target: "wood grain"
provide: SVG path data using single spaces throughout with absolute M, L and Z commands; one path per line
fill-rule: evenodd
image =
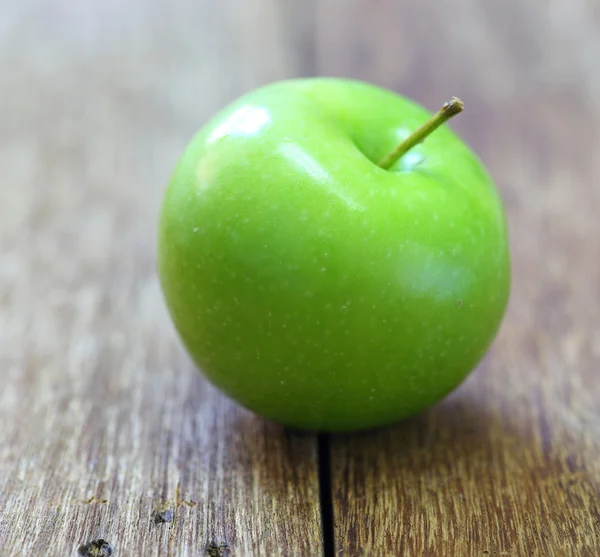
M 396 427 L 357 436 L 340 436 L 333 439 L 332 462 L 336 555 L 384 555 L 477 556 L 490 555 L 547 556 L 600 555 L 600 222 L 598 218 L 600 162 L 600 95 L 600 8 L 599 2 L 482 2 L 463 0 L 451 3 L 329 0 L 318 4 L 318 72 L 367 79 L 415 97 L 433 109 L 453 93 L 466 101 L 466 111 L 451 124 L 476 148 L 496 179 L 509 214 L 514 271 L 513 295 L 507 317 L 494 348 L 475 374 L 447 400 L 425 414 Z M 343 12 L 344 26 L 334 25 Z
M 1 1 L 0 48 L 0 165 L 2 173 L 0 200 L 0 556 L 63 556 L 76 554 L 78 546 L 103 537 L 119 556 L 227 554 L 224 543 L 233 555 L 318 555 L 322 552 L 316 446 L 313 436 L 293 436 L 246 413 L 208 387 L 185 357 L 166 316 L 155 273 L 155 225 L 159 203 L 171 169 L 188 140 L 205 119 L 233 97 L 259 84 L 303 71 L 310 62 L 310 48 L 302 54 L 302 20 L 273 1 L 86 2 L 34 0 L 15 4 Z M 287 37 L 293 19 L 295 36 Z
M 468 110 L 452 124 L 476 149 L 493 173 L 508 209 L 512 240 L 514 288 L 508 315 L 495 346 L 477 372 L 447 400 L 421 416 L 382 431 L 334 438 L 331 454 L 336 555 L 597 555 L 600 551 L 600 225 L 598 220 L 600 161 L 600 3 L 593 1 L 552 2 L 340 0 L 281 2 L 274 0 L 76 2 L 32 0 L 16 3 L 0 0 L 0 71 L 0 166 L 3 178 L 0 195 L 0 556 L 73 555 L 82 544 L 104 537 L 118 555 L 322 555 L 316 441 L 313 436 L 292 435 L 241 410 L 205 384 L 183 353 L 166 315 L 155 276 L 154 244 L 156 215 L 165 182 L 184 145 L 207 117 L 236 95 L 268 81 L 312 73 L 362 78 L 401 91 L 434 109 L 452 93 L 464 99 Z

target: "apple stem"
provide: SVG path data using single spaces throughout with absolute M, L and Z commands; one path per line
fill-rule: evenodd
M 419 128 L 412 133 L 405 139 L 390 153 L 379 161 L 378 166 L 384 169 L 388 169 L 405 154 L 416 145 L 424 141 L 424 139 L 439 127 L 464 109 L 464 105 L 462 101 L 454 96 L 450 101 L 444 104 L 441 109 Z

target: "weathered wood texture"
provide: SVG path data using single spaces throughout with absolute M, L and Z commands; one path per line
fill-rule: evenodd
M 179 348 L 164 308 L 155 273 L 155 231 L 157 208 L 171 169 L 192 134 L 220 105 L 253 86 L 302 71 L 307 54 L 297 45 L 301 38 L 300 18 L 273 1 L 172 2 L 146 1 L 75 2 L 39 0 L 15 3 L 5 0 L 0 5 L 0 243 L 0 556 L 63 556 L 75 554 L 79 545 L 100 537 L 111 543 L 117 556 L 204 555 L 208 544 L 227 542 L 235 555 L 318 555 L 322 552 L 316 446 L 313 436 L 292 437 L 237 408 L 207 386 Z M 174 523 L 154 524 L 153 509 L 167 502 L 173 508 Z M 295 36 L 286 36 L 294 20 Z
M 360 77 L 414 96 L 433 109 L 453 93 L 464 99 L 467 110 L 451 124 L 474 146 L 495 176 L 510 215 L 515 285 L 510 308 L 499 338 L 483 365 L 451 398 L 429 412 L 397 427 L 365 435 L 336 437 L 332 451 L 336 548 L 339 555 L 415 555 L 446 556 L 494 555 L 529 556 L 600 555 L 600 537 L 600 203 L 600 6 L 598 2 L 434 1 L 417 2 L 334 0 L 318 3 L 318 71 Z
M 499 338 L 484 364 L 452 397 L 426 414 L 391 429 L 333 439 L 332 464 L 336 552 L 340 555 L 596 555 L 600 553 L 600 379 L 600 220 L 600 157 L 600 5 L 596 2 L 453 1 L 327 0 L 304 2 L 265 0 L 87 2 L 0 0 L 0 169 L 0 556 L 74 555 L 79 545 L 102 536 L 114 545 L 116 555 L 202 555 L 210 543 L 228 542 L 234 555 L 317 555 L 322 552 L 315 438 L 291 435 L 242 411 L 206 386 L 182 352 L 166 316 L 153 268 L 156 214 L 165 181 L 184 145 L 205 118 L 237 94 L 270 80 L 312 73 L 358 77 L 393 88 L 435 108 L 452 93 L 464 98 L 468 110 L 451 124 L 475 147 L 495 176 L 509 212 L 514 262 L 514 287 L 511 305 Z M 174 523 L 155 524 L 153 510 L 164 504 L 173 509 Z

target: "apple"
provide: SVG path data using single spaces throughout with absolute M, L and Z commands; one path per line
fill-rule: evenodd
M 421 411 L 447 395 L 475 368 L 494 340 L 505 312 L 510 290 L 510 261 L 505 214 L 498 194 L 481 161 L 443 122 L 463 107 L 455 98 L 433 116 L 420 106 L 392 92 L 361 82 L 330 78 L 309 78 L 272 83 L 239 98 L 210 121 L 192 140 L 177 165 L 164 198 L 159 225 L 158 270 L 166 302 L 177 331 L 195 363 L 216 387 L 255 413 L 294 428 L 324 431 L 358 430 L 393 423 Z

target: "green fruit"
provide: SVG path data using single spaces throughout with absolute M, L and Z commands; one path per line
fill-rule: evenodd
M 361 82 L 316 78 L 279 82 L 250 93 L 223 110 L 194 138 L 175 169 L 162 206 L 159 239 L 159 275 L 170 314 L 187 350 L 211 382 L 241 404 L 263 416 L 292 427 L 332 431 L 362 429 L 394 422 L 425 409 L 453 390 L 480 361 L 496 335 L 506 307 L 510 288 L 510 265 L 505 215 L 498 194 L 480 161 L 446 126 L 437 130 L 384 170 L 377 164 L 431 117 L 423 108 L 391 92 Z

